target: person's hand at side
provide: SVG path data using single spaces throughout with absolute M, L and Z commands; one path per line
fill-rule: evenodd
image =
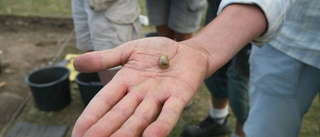
M 95 137 L 117 136 L 121 137 L 128 136 L 167 136 L 179 118 L 180 114 L 184 108 L 191 100 L 200 84 L 204 79 L 207 72 L 208 60 L 206 53 L 166 38 L 149 38 L 141 40 L 129 42 L 117 48 L 109 50 L 87 53 L 78 57 L 74 61 L 74 65 L 76 69 L 82 72 L 94 72 L 104 70 L 119 65 L 123 65 L 123 67 L 107 85 L 95 96 L 77 121 L 73 131 L 73 136 L 76 137 L 82 136 Z M 165 69 L 159 68 L 158 63 L 160 55 L 166 55 L 169 59 L 169 67 Z

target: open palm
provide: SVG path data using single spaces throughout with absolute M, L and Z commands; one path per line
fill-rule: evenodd
M 86 136 L 90 137 L 109 136 L 116 136 L 120 137 L 129 136 L 167 136 L 176 123 L 183 109 L 192 99 L 198 87 L 204 78 L 207 72 L 208 59 L 206 54 L 197 49 L 171 40 L 166 38 L 147 38 L 126 43 L 117 48 L 109 50 L 87 53 L 78 57 L 74 61 L 75 68 L 82 72 L 93 72 L 105 70 L 123 64 L 122 68 L 115 76 L 92 100 L 77 121 L 73 131 L 73 137 Z M 166 55 L 169 59 L 169 67 L 165 69 L 161 69 L 158 65 L 158 60 L 161 55 Z

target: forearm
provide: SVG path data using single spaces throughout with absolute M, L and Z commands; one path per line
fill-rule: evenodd
M 202 50 L 204 54 L 206 54 L 208 58 L 208 67 L 206 75 L 207 77 L 209 76 L 226 63 L 243 47 L 253 39 L 262 34 L 266 30 L 267 26 L 267 22 L 263 12 L 259 7 L 252 5 L 236 4 L 228 6 L 222 11 L 220 15 L 204 28 L 196 35 L 192 38 L 188 40 L 183 42 L 186 45 Z

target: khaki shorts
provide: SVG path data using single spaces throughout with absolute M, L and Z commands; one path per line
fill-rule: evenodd
M 84 51 L 101 50 L 114 48 L 126 42 L 137 39 L 141 37 L 140 31 L 141 25 L 138 17 L 140 14 L 138 4 L 130 4 L 132 7 L 130 12 L 121 12 L 121 14 L 117 14 L 118 16 L 109 16 L 108 17 L 109 13 L 118 12 L 114 10 L 123 10 L 122 6 L 124 5 L 124 1 L 127 1 L 129 4 L 133 0 L 117 0 L 120 1 L 114 4 L 123 4 L 121 5 L 113 5 L 118 7 L 113 8 L 109 7 L 107 11 L 94 11 L 91 9 L 87 0 L 72 0 L 72 5 L 74 25 L 74 29 L 76 34 L 77 48 Z M 132 18 L 126 18 L 130 16 Z M 113 13 L 109 15 L 114 15 Z M 114 18 L 118 17 L 118 19 Z
M 198 30 L 200 27 L 202 19 L 203 12 L 207 4 L 206 0 L 146 0 L 146 6 L 150 25 L 158 26 L 167 24 L 171 29 L 177 32 L 182 33 L 192 33 Z

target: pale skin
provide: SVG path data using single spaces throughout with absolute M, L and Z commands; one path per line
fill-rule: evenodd
M 74 65 L 77 70 L 84 72 L 94 72 L 103 70 L 120 65 L 124 66 L 107 85 L 96 95 L 83 112 L 77 121 L 73 130 L 72 137 L 104 137 L 109 136 L 118 137 L 131 136 L 162 137 L 167 136 L 176 124 L 183 109 L 192 99 L 195 94 L 198 87 L 205 78 L 209 76 L 222 66 L 245 45 L 254 38 L 262 34 L 266 29 L 267 24 L 264 14 L 257 6 L 251 5 L 234 4 L 225 8 L 219 16 L 192 38 L 186 41 L 178 42 L 162 37 L 147 38 L 129 42 L 113 49 L 88 53 L 81 55 L 74 60 Z M 158 61 L 160 55 L 166 55 L 169 59 L 169 68 L 163 69 L 158 66 Z

